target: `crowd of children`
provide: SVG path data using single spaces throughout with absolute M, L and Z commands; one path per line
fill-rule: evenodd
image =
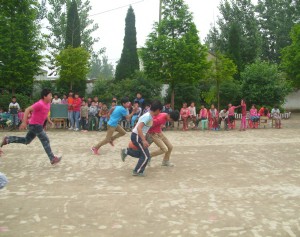
M 221 129 L 221 125 L 223 121 L 225 131 L 226 130 L 233 129 L 235 126 L 235 111 L 237 108 L 241 108 L 241 118 L 240 131 L 245 131 L 247 127 L 253 128 L 257 128 L 261 117 L 266 118 L 271 118 L 275 120 L 275 128 L 281 128 L 281 120 L 280 111 L 277 105 L 270 111 L 266 107 L 262 106 L 259 111 L 253 103 L 250 110 L 248 113 L 246 103 L 244 99 L 242 99 L 240 105 L 234 107 L 232 104 L 228 104 L 228 107 L 221 109 L 223 110 L 218 111 L 212 103 L 210 109 L 205 108 L 202 104 L 198 114 L 195 114 L 195 104 L 193 101 L 188 108 L 187 103 L 183 103 L 183 105 L 180 111 L 181 121 L 182 119 L 183 126 L 182 130 L 187 132 L 189 121 L 192 125 L 192 130 L 200 126 L 200 120 L 202 130 L 212 129 L 216 131 Z M 247 118 L 248 120 L 248 126 L 247 123 Z

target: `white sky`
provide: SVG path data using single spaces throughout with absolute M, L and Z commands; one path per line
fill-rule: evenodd
M 108 56 L 109 62 L 115 65 L 115 62 L 120 58 L 123 46 L 123 40 L 125 32 L 125 20 L 129 4 L 132 4 L 136 19 L 137 43 L 137 47 L 143 47 L 149 33 L 152 32 L 152 27 L 154 22 L 158 22 L 159 12 L 159 0 L 90 0 L 92 8 L 90 12 L 91 18 L 99 25 L 99 29 L 95 32 L 94 36 L 100 37 L 100 41 L 93 48 L 98 49 L 105 46 L 106 50 L 105 56 Z M 189 11 L 193 13 L 194 19 L 194 23 L 196 24 L 201 40 L 203 41 L 215 19 L 217 20 L 218 11 L 217 7 L 219 4 L 220 0 L 184 0 L 189 7 Z M 92 14 L 102 13 L 97 15 Z

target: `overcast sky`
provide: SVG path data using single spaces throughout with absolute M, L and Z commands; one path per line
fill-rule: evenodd
M 115 65 L 115 62 L 120 58 L 123 46 L 123 41 L 124 35 L 126 14 L 130 4 L 133 6 L 136 19 L 137 43 L 137 47 L 143 47 L 148 34 L 152 31 L 153 24 L 158 21 L 159 13 L 159 0 L 90 0 L 92 8 L 90 12 L 90 18 L 99 25 L 99 29 L 95 32 L 94 36 L 100 37 L 100 42 L 95 45 L 96 50 L 102 47 L 106 47 L 106 56 L 108 56 L 109 62 Z M 203 41 L 215 19 L 217 20 L 218 11 L 217 7 L 219 4 L 220 0 L 183 0 L 188 6 L 191 13 L 192 11 L 194 18 L 194 23 L 196 24 L 201 40 Z

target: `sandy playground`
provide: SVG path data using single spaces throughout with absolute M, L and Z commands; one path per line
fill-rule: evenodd
M 63 154 L 63 160 L 58 166 L 52 167 L 38 139 L 28 146 L 13 144 L 3 147 L 4 154 L 0 159 L 0 171 L 6 174 L 10 183 L 0 191 L 0 236 L 22 237 L 27 236 L 73 236 L 96 237 L 169 236 L 184 237 L 188 236 L 211 237 L 243 236 L 248 237 L 285 236 L 300 237 L 300 115 L 293 114 L 289 120 L 283 120 L 283 129 L 254 129 L 241 132 L 237 130 L 216 132 L 210 131 L 170 131 L 164 132 L 175 147 L 171 158 L 176 167 L 161 167 L 162 157 L 153 158 L 151 166 L 146 169 L 147 177 L 132 177 L 131 172 L 137 160 L 129 157 L 124 164 L 120 158 L 120 149 L 128 144 L 130 133 L 115 142 L 115 148 L 108 145 L 102 148 L 100 157 L 92 155 L 89 149 L 91 145 L 105 136 L 105 132 L 94 132 L 84 133 L 55 129 L 48 131 L 54 153 Z M 1 139 L 5 134 L 22 136 L 25 132 L 5 132 L 0 132 Z

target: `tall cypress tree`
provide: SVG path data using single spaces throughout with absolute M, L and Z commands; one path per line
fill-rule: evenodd
M 37 75 L 41 61 L 41 56 L 39 53 L 43 46 L 40 36 L 38 17 L 38 12 L 36 6 L 38 6 L 38 0 L 2 0 L 0 3 L 0 79 L 0 87 L 12 91 L 12 93 L 19 92 L 24 92 L 24 88 L 31 88 L 34 79 L 34 75 Z
M 128 78 L 137 70 L 139 70 L 139 61 L 137 51 L 136 29 L 135 26 L 135 16 L 133 8 L 130 6 L 128 10 L 127 15 L 125 21 L 125 34 L 124 39 L 123 48 L 120 60 L 116 68 L 116 72 L 115 77 L 116 80 L 120 80 Z
M 67 21 L 66 36 L 65 47 L 66 49 L 69 45 L 70 46 L 74 48 L 80 47 L 81 43 L 80 22 L 77 8 L 77 4 L 75 0 L 73 0 L 70 5 L 67 15 Z

